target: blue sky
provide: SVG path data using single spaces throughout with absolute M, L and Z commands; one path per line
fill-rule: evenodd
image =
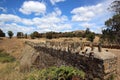
M 5 32 L 9 31 L 10 30 L 14 32 L 15 34 L 18 32 L 30 33 L 34 31 L 37 31 L 41 33 L 44 32 L 52 31 L 61 32 L 71 31 L 78 30 L 85 30 L 86 28 L 90 28 L 90 30 L 95 32 L 97 33 L 101 33 L 102 27 L 106 26 L 104 24 L 104 23 L 111 15 L 111 14 L 107 9 L 112 0 L 0 0 L 0 29 L 1 29 Z

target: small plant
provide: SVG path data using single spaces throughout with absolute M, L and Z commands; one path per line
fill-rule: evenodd
M 0 62 L 4 63 L 9 62 L 11 62 L 15 61 L 15 58 L 2 50 L 0 50 Z
M 110 76 L 108 80 L 115 80 L 115 75 L 113 74 L 111 75 Z
M 30 77 L 26 80 L 36 80 L 34 76 L 30 75 L 32 76 L 28 76 Z

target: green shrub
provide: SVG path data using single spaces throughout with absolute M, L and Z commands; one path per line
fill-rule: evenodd
M 78 76 L 82 79 L 84 79 L 85 75 L 86 74 L 82 71 L 78 69 L 71 67 L 66 66 L 63 66 L 59 67 L 51 67 L 47 69 L 40 70 L 35 73 L 34 73 L 29 76 L 28 77 L 26 80 L 71 80 L 73 76 Z
M 15 58 L 2 50 L 0 50 L 0 62 L 4 63 L 7 62 L 11 62 L 15 61 Z
M 30 75 L 28 79 L 26 80 L 36 80 L 34 76 Z
M 87 40 L 93 42 L 95 37 L 95 33 L 90 33 L 86 35 Z

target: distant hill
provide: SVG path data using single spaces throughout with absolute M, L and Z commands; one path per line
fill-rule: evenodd
M 85 31 L 83 30 L 76 30 L 71 32 L 75 33 L 85 33 Z

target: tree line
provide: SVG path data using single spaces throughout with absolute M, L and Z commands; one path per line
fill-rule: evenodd
M 16 37 L 19 38 L 27 38 L 27 34 L 25 34 L 22 32 L 17 32 L 17 33 Z M 7 33 L 10 39 L 13 37 L 14 33 L 12 31 L 8 31 Z M 0 37 L 6 37 L 5 33 L 0 29 Z
M 17 32 L 17 33 L 16 37 L 19 38 L 26 38 L 30 37 L 31 39 L 40 38 L 44 38 L 51 39 L 56 38 L 67 37 L 65 38 L 70 37 L 70 38 L 74 37 L 78 37 L 87 38 L 87 40 L 91 41 L 92 43 L 95 37 L 95 33 L 90 31 L 88 27 L 85 31 L 79 31 L 65 32 L 51 32 L 53 31 L 44 33 L 40 33 L 36 31 L 35 31 L 29 35 L 25 34 L 22 32 Z M 8 31 L 8 35 L 10 39 L 13 37 L 14 33 L 12 31 Z M 5 37 L 5 34 L 1 29 L 0 36 L 1 37 Z M 3 35 L 4 33 L 4 36 L 1 35 Z
M 72 31 L 74 32 L 54 32 L 50 31 L 52 32 L 40 33 L 36 31 L 32 33 L 31 33 L 30 37 L 33 39 L 38 38 L 45 38 L 50 39 L 57 38 L 66 37 L 66 38 L 70 37 L 68 38 L 77 37 L 87 38 L 87 40 L 91 41 L 92 43 L 94 39 L 96 34 L 95 33 L 90 31 L 88 27 L 85 31 L 80 31 L 76 32 Z

